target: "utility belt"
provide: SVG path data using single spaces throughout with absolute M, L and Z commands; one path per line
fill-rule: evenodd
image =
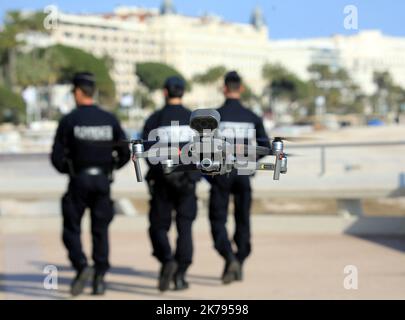
M 159 184 L 176 191 L 182 193 L 189 192 L 193 191 L 198 180 L 193 177 L 191 173 L 185 172 L 177 172 L 166 175 L 160 172 L 158 173 L 155 171 L 154 173 L 152 168 L 146 176 L 146 180 L 151 194 L 155 193 L 155 185 Z
M 71 163 L 70 162 L 69 169 L 69 174 L 71 178 L 75 177 L 79 175 L 98 176 L 102 175 L 107 176 L 111 183 L 114 179 L 113 174 L 113 169 L 111 168 L 109 169 L 105 167 L 95 166 L 91 166 L 83 168 L 75 168 L 73 164 Z
M 65 159 L 68 169 L 68 171 L 70 178 L 74 178 L 78 175 L 83 174 L 91 176 L 96 176 L 103 175 L 107 176 L 111 183 L 114 179 L 113 173 L 113 170 L 114 164 L 102 166 L 87 166 L 87 167 L 76 165 L 69 155 L 69 152 L 66 148 L 65 152 L 65 156 L 64 161 Z
M 111 184 L 114 180 L 114 177 L 112 167 L 111 169 L 107 169 L 102 167 L 91 166 L 93 167 L 87 167 L 78 172 L 89 176 L 98 176 L 103 175 L 107 177 Z
M 94 167 L 90 167 L 79 170 L 79 174 L 84 174 L 92 176 L 103 175 L 109 175 L 111 171 L 112 170 L 106 170 L 105 168 L 93 166 Z

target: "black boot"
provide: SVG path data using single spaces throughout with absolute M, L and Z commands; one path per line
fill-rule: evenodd
M 102 274 L 95 274 L 93 281 L 93 295 L 104 295 L 106 290 L 106 284 L 104 280 L 104 275 Z
M 177 262 L 173 261 L 170 261 L 164 264 L 163 263 L 160 274 L 158 287 L 161 292 L 163 292 L 169 290 L 171 281 L 172 281 L 176 272 L 177 272 L 178 266 Z
M 242 278 L 242 273 L 241 266 L 238 260 L 234 259 L 232 260 L 228 260 L 225 265 L 224 271 L 222 276 L 222 280 L 223 284 L 229 284 L 237 280 L 241 280 Z
M 243 281 L 243 262 L 241 261 L 239 261 L 240 267 L 239 271 L 236 275 L 236 279 L 234 280 L 239 281 Z
M 180 272 L 182 271 L 178 272 L 177 272 L 174 277 L 174 283 L 175 289 L 176 291 L 185 290 L 189 288 L 189 284 L 188 283 L 185 279 L 185 272 Z
M 72 296 L 77 296 L 81 294 L 87 284 L 93 276 L 94 274 L 94 269 L 91 267 L 86 266 L 82 270 L 78 271 L 76 276 L 71 285 L 71 292 Z

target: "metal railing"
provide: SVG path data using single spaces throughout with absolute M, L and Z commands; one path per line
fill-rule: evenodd
M 309 144 L 290 145 L 287 149 L 310 149 L 314 148 L 316 149 L 320 149 L 320 166 L 321 170 L 319 175 L 322 176 L 326 173 L 326 150 L 330 148 L 342 148 L 365 147 L 374 147 L 372 146 L 378 147 L 401 146 L 405 146 L 405 140 L 399 141 L 375 142 L 364 142 L 342 143 L 331 143 Z M 404 187 L 405 185 L 405 177 L 404 179 Z

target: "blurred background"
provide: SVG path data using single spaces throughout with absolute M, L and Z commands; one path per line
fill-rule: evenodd
M 183 1 L 177 0 L 123 1 L 119 4 L 94 1 L 67 2 L 63 1 L 17 1 L 1 3 L 0 50 L 0 224 L 3 258 L 3 291 L 19 297 L 48 297 L 40 291 L 19 288 L 6 273 L 18 266 L 25 272 L 57 257 L 64 258 L 61 245 L 46 249 L 47 240 L 37 240 L 42 231 L 52 233 L 44 239 L 58 239 L 59 198 L 63 194 L 67 180 L 51 168 L 48 158 L 58 120 L 75 107 L 69 82 L 74 72 L 88 70 L 95 74 L 99 89 L 96 97 L 101 105 L 121 119 L 129 137 L 137 138 L 147 116 L 164 103 L 161 88 L 166 76 L 179 75 L 187 81 L 186 105 L 193 109 L 215 107 L 223 103 L 222 86 L 225 71 L 237 70 L 245 80 L 244 103 L 263 118 L 268 135 L 302 136 L 311 137 L 308 143 L 287 143 L 286 150 L 297 155 L 289 160 L 289 173 L 276 182 L 269 173 L 257 173 L 253 181 L 254 196 L 253 213 L 257 220 L 257 233 L 266 236 L 273 234 L 329 235 L 333 238 L 343 234 L 368 237 L 399 255 L 392 256 L 381 248 L 361 260 L 366 264 L 388 257 L 394 259 L 391 268 L 405 262 L 402 253 L 405 249 L 405 113 L 405 31 L 402 14 L 405 4 L 399 1 L 334 0 L 329 2 L 315 0 L 301 1 Z M 123 238 L 135 221 L 142 232 L 148 207 L 148 196 L 145 184 L 137 184 L 132 166 L 128 165 L 115 176 L 114 195 L 118 212 L 122 214 L 116 230 Z M 403 272 L 395 269 L 396 281 L 372 282 L 358 297 L 405 297 Z M 303 291 L 250 291 L 252 296 L 241 293 L 236 298 L 250 298 L 261 292 L 263 297 L 346 297 L 340 292 L 328 296 L 329 289 L 308 291 L 308 285 L 302 282 Z M 42 262 L 23 254 L 15 256 L 28 242 L 47 252 Z M 208 185 L 203 181 L 199 186 L 200 217 L 207 215 Z M 198 228 L 210 248 L 205 218 Z M 358 257 L 356 246 L 349 243 L 341 246 L 355 250 L 347 257 Z M 370 276 L 383 270 L 385 266 L 376 266 Z M 313 252 L 317 258 L 330 250 L 326 246 L 323 253 Z M 231 292 L 218 297 L 233 297 Z

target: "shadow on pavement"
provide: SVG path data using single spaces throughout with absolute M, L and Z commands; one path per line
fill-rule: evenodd
M 15 273 L 11 274 L 0 274 L 2 281 L 0 285 L 0 292 L 5 293 L 13 298 L 20 299 L 71 299 L 69 288 L 72 278 L 70 277 L 58 276 L 58 289 L 54 290 L 47 290 L 43 287 L 44 275 L 42 274 L 24 274 Z M 170 292 L 163 294 L 158 292 L 155 286 L 132 284 L 107 280 L 107 294 L 110 292 L 118 292 L 152 297 L 156 299 L 188 299 L 187 297 L 183 297 L 176 295 L 171 295 Z M 84 293 L 83 297 L 89 296 L 89 293 Z M 90 292 L 90 287 L 88 287 L 85 292 Z
M 396 250 L 402 253 L 405 253 L 405 237 L 395 236 L 378 236 L 356 235 L 350 235 L 352 236 L 363 240 L 372 242 L 379 245 L 390 248 L 391 249 Z
M 108 273 L 116 275 L 129 276 L 145 278 L 150 279 L 157 280 L 158 276 L 158 272 L 154 271 L 142 270 L 124 266 L 113 266 Z M 221 285 L 219 276 L 215 277 L 202 275 L 196 275 L 189 273 L 187 277 L 190 283 L 201 285 L 212 286 L 217 286 Z M 70 266 L 66 265 L 55 264 L 38 261 L 32 261 L 31 264 L 41 269 L 46 265 L 52 265 L 56 267 L 59 272 L 73 272 L 73 270 Z
M 45 275 L 41 273 L 37 274 L 24 274 L 15 273 L 11 274 L 0 274 L 0 278 L 2 279 L 0 286 L 0 292 L 6 293 L 18 299 L 30 298 L 33 299 L 66 299 L 69 294 L 67 289 L 47 290 L 43 287 L 43 283 Z M 70 279 L 62 277 L 58 277 L 58 285 L 66 285 L 70 283 Z
M 69 287 L 73 277 L 74 273 L 73 269 L 66 265 L 54 264 L 47 262 L 34 261 L 29 263 L 39 269 L 39 273 L 16 273 L 0 274 L 0 291 L 15 298 L 20 299 L 70 299 Z M 155 299 L 190 299 L 187 297 L 178 295 L 179 293 L 173 294 L 173 291 L 162 294 L 156 289 L 156 283 L 158 276 L 158 272 L 143 270 L 139 270 L 129 267 L 125 267 L 117 266 L 110 269 L 109 274 L 114 275 L 145 278 L 153 281 L 153 285 L 149 285 L 120 282 L 113 280 L 109 280 L 107 274 L 107 282 L 108 292 L 124 293 L 151 297 Z M 56 267 L 58 271 L 58 290 L 48 290 L 44 288 L 43 283 L 46 276 L 42 271 L 45 265 L 52 265 Z M 188 280 L 192 284 L 211 286 L 217 286 L 221 285 L 219 279 L 214 277 L 194 275 L 189 275 Z M 70 273 L 69 277 L 62 273 Z M 84 297 L 89 296 L 86 292 Z M 89 292 L 90 287 L 85 291 Z

